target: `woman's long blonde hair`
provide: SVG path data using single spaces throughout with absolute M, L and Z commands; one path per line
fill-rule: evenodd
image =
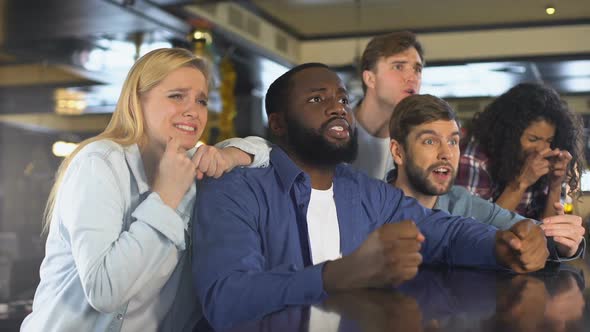
M 197 57 L 189 51 L 181 48 L 162 48 L 150 52 L 138 59 L 129 72 L 123 85 L 115 110 L 109 123 L 103 132 L 96 136 L 83 141 L 78 146 L 68 157 L 64 159 L 57 171 L 54 185 L 50 192 L 44 214 L 43 231 L 48 231 L 56 202 L 57 194 L 65 172 L 73 159 L 85 146 L 97 140 L 108 139 L 123 146 L 127 146 L 141 142 L 146 139 L 144 135 L 144 121 L 143 112 L 140 101 L 140 97 L 162 81 L 171 72 L 181 67 L 193 67 L 202 72 L 208 82 L 209 80 L 209 71 L 205 60 Z

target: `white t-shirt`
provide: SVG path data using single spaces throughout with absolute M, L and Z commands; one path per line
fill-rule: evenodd
M 338 332 L 341 318 L 340 314 L 333 312 L 328 312 L 323 310 L 323 309 L 312 306 L 310 309 L 309 327 L 308 331 L 334 332 Z
M 312 189 L 307 215 L 308 234 L 310 243 L 310 248 L 313 265 L 318 264 L 328 260 L 336 259 L 341 257 L 339 228 L 335 203 L 333 195 L 333 186 L 327 190 L 320 190 Z
M 312 189 L 307 215 L 308 234 L 310 243 L 310 248 L 313 265 L 317 264 L 330 260 L 341 258 L 339 228 L 335 203 L 333 196 L 333 186 L 327 190 L 320 190 Z M 313 306 L 310 312 L 309 331 L 337 331 L 340 321 L 340 315 L 335 313 L 324 311 Z
M 358 152 L 357 159 L 352 164 L 352 166 L 374 178 L 381 180 L 385 179 L 387 172 L 395 167 L 393 161 L 389 148 L 390 144 L 390 138 L 384 138 L 376 137 L 367 132 L 359 122 L 356 126 L 358 133 Z

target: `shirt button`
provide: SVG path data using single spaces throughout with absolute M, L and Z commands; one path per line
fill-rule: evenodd
M 119 314 L 115 317 L 119 320 L 122 320 L 123 319 L 123 315 L 121 314 Z

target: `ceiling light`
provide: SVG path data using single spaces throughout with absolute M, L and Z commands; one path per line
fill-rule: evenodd
M 61 141 L 57 141 L 53 144 L 52 148 L 52 152 L 55 156 L 60 157 L 67 157 L 70 153 L 74 151 L 78 145 L 79 144 L 68 142 Z
M 199 41 L 204 42 L 207 44 L 211 44 L 212 42 L 212 36 L 209 32 L 200 30 L 195 30 L 192 34 L 193 41 Z
M 545 8 L 545 10 L 547 14 L 547 15 L 551 15 L 555 14 L 556 10 L 555 6 L 549 5 Z

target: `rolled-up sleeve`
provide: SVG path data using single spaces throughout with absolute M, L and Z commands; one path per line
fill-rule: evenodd
M 582 237 L 582 240 L 578 247 L 578 248 L 574 255 L 570 257 L 561 257 L 557 249 L 556 244 L 552 237 L 548 237 L 548 244 L 550 255 L 547 261 L 558 262 L 565 262 L 575 260 L 580 258 L 584 258 L 586 249 L 586 239 Z
M 403 196 L 398 190 L 385 183 L 380 184 L 382 194 L 375 196 L 375 201 L 379 197 L 384 200 L 381 203 L 386 213 L 382 218 L 391 222 L 396 222 L 404 220 L 413 220 L 426 238 L 421 250 L 425 264 L 440 264 L 486 268 L 504 268 L 498 265 L 495 255 L 495 236 L 498 228 L 475 221 L 476 219 L 453 216 L 441 210 L 432 210 L 424 208 L 413 198 Z
M 250 136 L 243 138 L 230 138 L 216 144 L 215 146 L 219 148 L 234 147 L 239 149 L 253 156 L 253 162 L 247 167 L 255 168 L 264 167 L 268 167 L 269 163 L 269 155 L 271 150 L 270 143 L 264 139 L 260 137 L 254 136 Z

